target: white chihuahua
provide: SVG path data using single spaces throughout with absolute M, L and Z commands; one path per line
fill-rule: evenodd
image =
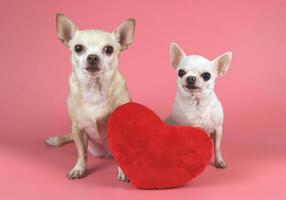
M 197 55 L 186 56 L 182 49 L 177 44 L 172 43 L 170 47 L 170 57 L 172 66 L 176 69 L 178 78 L 177 79 L 177 92 L 174 106 L 171 115 L 166 120 L 166 122 L 171 124 L 186 125 L 203 128 L 210 136 L 213 140 L 215 157 L 215 166 L 218 168 L 225 168 L 226 164 L 222 157 L 221 150 L 221 146 L 223 118 L 223 108 L 214 91 L 214 87 L 216 78 L 225 74 L 231 62 L 232 54 L 231 52 L 224 53 L 211 61 L 201 56 Z
M 130 101 L 130 97 L 127 90 L 124 80 L 117 67 L 119 58 L 119 53 L 129 47 L 133 41 L 135 28 L 135 19 L 130 19 L 124 22 L 112 32 L 106 32 L 102 30 L 79 30 L 75 24 L 68 18 L 61 14 L 57 14 L 56 18 L 57 28 L 57 36 L 71 52 L 72 72 L 69 78 L 70 92 L 68 99 L 68 111 L 72 124 L 70 133 L 60 136 L 51 137 L 46 140 L 46 143 L 51 146 L 60 146 L 74 140 L 78 155 L 76 164 L 68 174 L 67 177 L 71 179 L 76 179 L 85 176 L 87 171 L 87 148 L 93 155 L 102 157 L 111 156 L 107 144 L 106 128 L 108 117 L 115 108 Z M 119 167 L 118 179 L 121 181 L 129 181 Z

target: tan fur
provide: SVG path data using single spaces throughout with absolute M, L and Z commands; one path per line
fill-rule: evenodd
M 80 178 L 86 176 L 87 166 L 87 149 L 95 156 L 110 157 L 111 155 L 108 148 L 106 131 L 108 118 L 113 111 L 119 106 L 128 102 L 131 100 L 129 96 L 125 82 L 117 67 L 119 58 L 120 51 L 127 49 L 133 41 L 135 23 L 135 19 L 129 19 L 116 28 L 112 33 L 99 30 L 78 30 L 77 26 L 69 19 L 63 15 L 57 14 L 57 34 L 60 40 L 66 46 L 71 50 L 72 56 L 71 60 L 73 67 L 69 80 L 70 91 L 68 99 L 68 111 L 72 124 L 70 133 L 60 136 L 50 137 L 45 141 L 48 145 L 57 147 L 72 141 L 74 141 L 78 153 L 77 162 L 67 176 L 71 179 Z M 98 72 L 87 71 L 89 63 L 87 61 L 88 55 L 97 55 L 100 62 L 97 64 Z M 106 45 L 112 46 L 115 50 L 108 56 L 104 51 Z M 119 167 L 118 176 L 121 181 L 129 181 Z M 84 51 L 80 53 L 75 51 L 75 46 L 79 44 L 84 47 Z

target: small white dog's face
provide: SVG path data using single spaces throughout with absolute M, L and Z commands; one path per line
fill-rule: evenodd
M 62 14 L 58 14 L 56 18 L 57 22 L 57 34 L 59 38 L 65 46 L 69 48 L 71 52 L 71 56 L 73 67 L 76 73 L 85 74 L 91 76 L 98 76 L 108 70 L 114 70 L 118 66 L 118 62 L 119 56 L 120 51 L 127 49 L 133 41 L 135 25 L 135 19 L 130 19 L 124 22 L 119 26 L 112 32 L 106 32 L 98 29 L 92 30 L 79 30 L 75 24 L 68 18 Z
M 177 73 L 177 87 L 181 94 L 185 96 L 193 96 L 193 95 L 197 96 L 203 94 L 207 94 L 211 92 L 214 88 L 216 78 L 225 74 L 226 70 L 227 71 L 231 61 L 232 53 L 228 52 L 221 55 L 211 61 L 201 56 L 197 55 L 186 56 L 182 49 L 176 44 L 172 43 L 170 47 L 170 54 L 171 62 L 172 66 L 176 69 Z

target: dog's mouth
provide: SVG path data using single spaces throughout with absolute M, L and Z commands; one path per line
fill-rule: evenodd
M 86 69 L 89 73 L 93 73 L 101 71 L 100 70 L 100 68 L 96 65 L 90 65 L 86 67 Z
M 199 90 L 202 88 L 192 85 L 184 85 L 183 88 L 187 91 L 188 91 L 194 92 Z

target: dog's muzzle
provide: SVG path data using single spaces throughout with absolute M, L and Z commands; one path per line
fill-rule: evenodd
M 196 77 L 194 76 L 189 76 L 188 78 L 187 76 L 186 82 L 186 86 L 185 87 L 189 89 L 197 89 L 199 88 L 195 86 L 196 81 Z
M 100 70 L 99 66 L 100 60 L 99 56 L 95 54 L 91 54 L 87 56 L 87 66 L 86 70 L 89 72 L 95 72 Z

